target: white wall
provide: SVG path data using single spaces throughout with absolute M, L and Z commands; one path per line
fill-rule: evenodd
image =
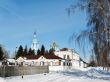
M 66 60 L 68 55 L 70 58 L 71 60 L 72 58 L 72 52 L 68 51 L 56 51 L 55 54 L 56 55 L 62 58 L 64 58 L 64 54 L 66 56 L 65 58 Z
M 72 68 L 69 66 L 49 66 L 49 70 L 50 72 L 55 71 L 66 71 Z
M 72 60 L 72 67 L 80 67 L 80 62 L 75 60 Z
M 68 57 L 69 55 L 70 59 L 79 60 L 80 59 L 79 54 L 76 53 L 71 50 L 67 50 L 69 51 L 57 51 L 53 52 L 56 53 L 54 54 L 62 58 L 64 58 L 64 54 L 66 57 L 65 59 L 67 59 L 67 55 Z
M 56 53 L 54 54 L 62 58 L 64 58 L 64 54 L 66 57 L 65 59 L 67 59 L 68 62 L 67 56 L 69 56 L 72 64 L 72 67 L 79 67 L 80 63 L 79 65 L 80 58 L 79 54 L 76 54 L 78 53 L 71 51 L 73 50 L 69 50 L 65 51 L 57 51 L 53 52 Z M 65 62 L 66 62 L 67 61 L 65 61 Z

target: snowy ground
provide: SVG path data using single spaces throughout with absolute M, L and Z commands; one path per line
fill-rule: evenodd
M 76 70 L 76 69 L 68 71 L 69 72 L 55 72 L 49 73 L 45 75 L 45 74 L 28 75 L 24 75 L 23 79 L 22 80 L 21 76 L 12 77 L 8 77 L 4 79 L 5 78 L 0 78 L 0 82 L 110 82 L 110 72 L 103 71 L 99 68 L 87 68 L 89 69 Z

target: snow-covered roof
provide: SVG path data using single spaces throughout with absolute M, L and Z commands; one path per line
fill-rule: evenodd
M 15 61 L 19 62 L 23 62 L 24 60 L 24 58 L 22 57 L 20 57 Z
M 8 62 L 15 62 L 15 59 L 7 59 Z

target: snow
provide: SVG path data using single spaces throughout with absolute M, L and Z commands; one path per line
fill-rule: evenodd
M 15 59 L 7 59 L 9 63 L 10 62 L 15 63 Z
M 0 78 L 0 82 L 6 82 L 4 78 Z
M 76 69 L 65 71 L 53 72 L 44 74 L 28 75 L 24 75 L 23 78 L 23 80 L 21 76 L 17 76 L 4 78 L 0 78 L 0 82 L 110 82 L 110 72 L 108 72 L 104 71 L 99 68 L 88 68 L 84 69 L 85 68 L 81 69 Z

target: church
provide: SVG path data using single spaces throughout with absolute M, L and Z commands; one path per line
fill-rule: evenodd
M 22 60 L 24 66 L 25 65 L 29 65 L 34 66 L 32 65 L 39 66 L 64 66 L 79 67 L 86 67 L 86 65 L 82 65 L 82 61 L 80 61 L 80 56 L 75 50 L 67 48 L 57 49 L 57 45 L 54 41 L 51 45 L 51 48 L 55 50 L 54 53 L 56 55 L 48 55 L 50 56 L 43 55 L 37 56 L 39 55 L 34 56 L 30 56 L 23 58 L 18 59 L 17 61 Z M 34 32 L 33 37 L 32 43 L 31 46 L 32 50 L 36 51 L 34 52 L 37 53 L 37 51 L 39 48 L 39 41 L 38 41 L 36 32 Z
M 54 55 L 30 55 L 26 57 L 20 57 L 17 59 L 15 61 L 16 64 L 15 65 L 30 66 L 49 66 L 49 69 L 53 70 L 53 68 L 56 69 L 60 70 L 59 69 L 63 70 L 65 67 L 68 68 L 73 68 L 86 67 L 87 65 L 85 62 L 81 61 L 80 55 L 73 49 L 66 48 L 58 49 L 57 48 L 58 45 L 54 42 L 51 44 L 51 48 L 54 49 Z M 35 31 L 33 34 L 32 44 L 31 45 L 31 49 L 35 51 L 36 54 L 37 52 L 37 51 L 39 48 L 40 47 L 39 42 L 37 38 L 37 35 Z M 9 60 L 8 62 L 10 62 Z

